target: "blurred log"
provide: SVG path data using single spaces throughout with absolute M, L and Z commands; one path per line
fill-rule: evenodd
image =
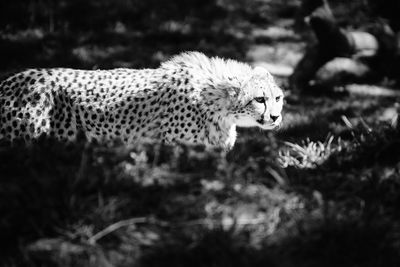
M 341 85 L 347 82 L 367 82 L 376 79 L 377 74 L 373 69 L 369 62 L 379 63 L 379 60 L 373 60 L 385 50 L 375 36 L 370 33 L 361 31 L 347 31 L 339 27 L 326 1 L 318 0 L 305 0 L 304 3 L 310 4 L 310 9 L 315 8 L 307 18 L 317 40 L 317 44 L 309 46 L 303 57 L 296 66 L 293 73 L 289 79 L 290 86 L 294 89 L 303 90 L 311 85 L 319 87 L 332 87 L 336 85 Z M 340 57 L 341 59 L 333 60 Z M 345 57 L 349 59 L 342 59 Z
M 314 79 L 310 82 L 314 86 L 327 88 L 331 88 L 335 86 L 339 86 L 351 82 L 362 82 L 360 83 L 370 82 L 375 75 L 373 70 L 367 65 L 359 61 L 347 58 L 343 58 L 339 57 L 332 60 L 327 63 L 319 69 L 316 73 Z
M 328 12 L 331 14 L 331 15 L 333 19 L 333 14 L 331 10 L 327 1 L 328 0 L 302 0 L 299 8 L 296 14 L 295 19 L 295 28 L 300 29 L 304 28 L 308 23 L 309 25 L 309 17 L 317 8 L 322 7 Z
M 372 57 L 376 55 L 377 55 L 379 48 L 379 43 L 377 39 L 371 34 L 366 32 L 356 31 L 352 31 L 347 33 L 346 34 L 346 35 L 348 39 L 353 53 L 352 57 L 355 58 L 359 58 Z
M 324 53 L 319 46 L 311 46 L 307 48 L 306 53 L 296 66 L 292 74 L 289 78 L 289 85 L 291 89 L 296 90 L 302 90 L 308 87 L 310 82 L 314 77 L 316 72 L 327 62 L 334 58 L 328 54 Z
M 332 56 L 338 56 L 336 55 L 345 56 L 351 54 L 352 50 L 351 46 L 351 42 L 347 35 L 345 31 L 339 28 L 333 15 L 328 5 L 324 4 L 313 11 L 313 12 L 307 19 L 317 39 L 319 45 L 324 53 L 330 54 Z

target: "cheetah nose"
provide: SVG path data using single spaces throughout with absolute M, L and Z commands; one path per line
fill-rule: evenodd
M 270 117 L 274 123 L 279 117 L 279 114 L 278 116 L 270 115 Z

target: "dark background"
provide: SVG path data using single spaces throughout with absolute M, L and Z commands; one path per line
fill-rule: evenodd
M 188 0 L 166 1 L 112 0 L 64 1 L 16 0 L 0 2 L 0 70 L 1 76 L 30 67 L 69 67 L 89 69 L 121 67 L 144 68 L 157 66 L 172 55 L 187 50 L 197 50 L 212 56 L 228 57 L 267 67 L 275 74 L 286 95 L 283 126 L 277 133 L 263 132 L 257 129 L 241 129 L 235 148 L 227 154 L 198 147 L 148 145 L 131 150 L 112 144 L 85 146 L 83 139 L 74 144 L 61 144 L 51 140 L 42 140 L 31 146 L 0 146 L 0 265 L 5 266 L 297 266 L 400 266 L 400 137 L 394 119 L 398 111 L 397 84 L 385 76 L 373 84 L 351 84 L 338 86 L 347 90 L 345 94 L 334 94 L 322 91 L 315 95 L 293 90 L 288 85 L 288 77 L 309 44 L 315 42 L 312 31 L 301 23 L 301 0 Z M 365 28 L 379 17 L 368 2 L 331 0 L 330 4 L 339 25 L 347 30 Z

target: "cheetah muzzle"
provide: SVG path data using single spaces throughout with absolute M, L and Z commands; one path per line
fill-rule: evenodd
M 149 141 L 160 140 L 166 143 L 178 142 L 192 144 L 203 144 L 210 147 L 232 148 L 236 139 L 236 127 L 258 127 L 265 130 L 272 130 L 280 125 L 282 118 L 283 94 L 268 71 L 260 67 L 255 67 L 232 60 L 225 60 L 217 57 L 209 58 L 199 52 L 190 52 L 180 54 L 165 62 L 158 69 L 128 69 L 98 70 L 52 69 L 30 69 L 11 76 L 0 83 L 0 139 L 6 139 L 12 142 L 16 139 L 22 139 L 29 142 L 43 135 L 49 135 L 61 140 L 74 140 L 79 132 L 83 132 L 88 140 L 101 141 L 115 139 L 119 139 L 128 145 Z

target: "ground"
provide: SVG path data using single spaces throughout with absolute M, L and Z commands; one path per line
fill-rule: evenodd
M 400 198 L 399 135 L 391 123 L 397 111 L 398 96 L 373 89 L 390 86 L 390 80 L 374 85 L 354 85 L 350 94 L 330 94 L 308 95 L 287 89 L 287 74 L 301 56 L 309 36 L 306 29 L 294 30 L 293 18 L 299 3 L 295 1 L 251 1 L 251 5 L 234 0 L 235 5 L 208 1 L 204 9 L 194 11 L 186 18 L 177 17 L 167 20 L 157 13 L 152 18 L 160 23 L 129 25 L 123 19 L 99 27 L 102 31 L 95 31 L 88 21 L 81 21 L 79 30 L 70 24 L 63 28 L 61 22 L 37 13 L 32 27 L 14 26 L 5 27 L 1 34 L 1 68 L 3 75 L 28 66 L 56 66 L 89 68 L 128 67 L 153 67 L 169 56 L 183 50 L 199 50 L 208 54 L 230 57 L 256 64 L 272 66 L 280 76 L 279 81 L 287 93 L 283 127 L 277 132 L 263 132 L 257 129 L 240 130 L 235 148 L 228 153 L 198 147 L 147 145 L 131 152 L 116 144 L 85 146 L 83 139 L 72 145 L 45 139 L 30 147 L 0 147 L 0 250 L 0 265 L 11 266 L 302 266 L 400 266 L 399 212 Z M 359 26 L 363 17 L 357 13 L 358 7 L 340 8 L 341 1 L 333 1 L 337 14 Z M 206 12 L 210 21 L 197 19 Z

